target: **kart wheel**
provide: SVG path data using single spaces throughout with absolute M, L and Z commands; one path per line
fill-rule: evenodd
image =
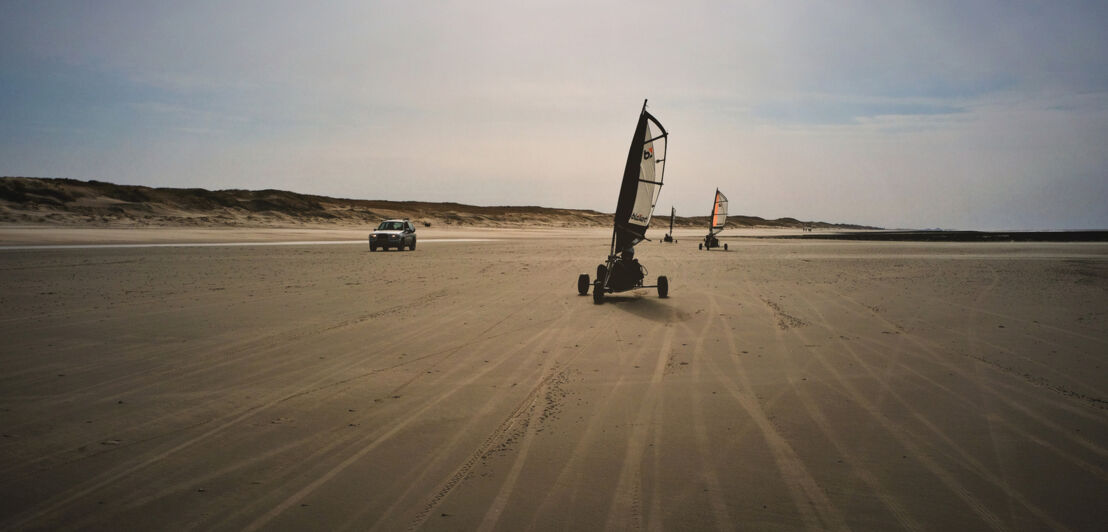
M 607 267 L 602 264 L 597 266 L 597 277 L 594 283 L 593 291 L 593 299 L 595 304 L 600 304 L 603 302 L 605 289 L 604 285 L 607 274 Z
M 578 288 L 579 294 L 583 296 L 587 294 L 589 287 L 589 276 L 586 274 L 580 274 L 578 280 Z
M 665 276 L 659 276 L 657 282 L 657 286 L 658 294 L 660 298 L 668 298 L 668 278 Z
M 724 250 L 727 251 L 728 249 L 728 244 L 725 243 L 723 246 Z
M 698 243 L 698 249 L 701 250 L 703 249 L 703 243 Z

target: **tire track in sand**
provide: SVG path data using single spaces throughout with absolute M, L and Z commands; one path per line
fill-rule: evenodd
M 910 333 L 897 335 L 915 346 L 919 351 L 901 349 L 895 345 L 864 337 L 858 339 L 870 352 L 878 356 L 888 352 L 895 351 L 943 368 L 972 382 L 976 376 L 968 374 L 966 368 L 950 361 L 933 342 Z M 1007 407 L 1019 411 L 1056 434 L 1101 456 L 1108 456 L 1108 449 L 1060 425 L 1048 417 L 1033 411 L 1022 403 L 1014 401 L 989 387 L 978 387 L 979 392 L 992 398 Z M 992 381 L 997 385 L 1022 395 L 1032 402 L 1045 403 L 1091 420 L 1103 421 L 1105 416 L 1092 412 L 1058 396 L 1027 395 L 1027 389 L 1016 386 L 1024 379 L 1014 380 L 1006 379 Z M 835 290 L 828 288 L 832 293 L 827 299 L 830 304 L 865 321 L 878 321 L 899 330 L 903 328 L 864 305 Z M 969 406 L 975 406 L 972 400 L 952 390 L 947 386 L 928 377 L 914 368 L 902 363 L 901 367 Z M 1079 459 L 1059 450 L 1059 455 L 1076 463 L 1082 463 Z M 1018 431 L 1023 430 L 1009 422 L 1008 428 Z M 821 318 L 830 330 L 830 324 L 821 313 Z M 851 348 L 839 338 L 837 342 L 845 347 Z M 1090 471 L 1104 471 L 1097 467 Z M 860 363 L 864 363 L 852 352 Z
M 309 436 L 282 446 L 279 451 L 265 453 L 264 457 L 271 457 L 312 445 L 313 452 L 307 457 L 299 457 L 296 461 L 302 464 L 316 463 L 322 459 L 335 454 L 341 454 L 340 447 L 349 448 L 365 441 L 365 437 L 355 437 L 347 427 L 343 425 L 330 432 L 327 436 Z M 227 475 L 260 461 L 261 455 L 226 467 L 198 478 L 190 478 L 187 484 L 179 485 L 150 496 L 133 501 L 125 507 L 134 507 L 180 491 L 203 484 L 221 476 Z M 529 346 L 527 342 L 536 341 L 556 325 L 557 318 L 548 320 L 551 325 L 535 333 L 515 351 L 508 352 L 501 358 L 505 361 L 516 359 L 516 354 L 526 351 Z M 374 417 L 385 418 L 400 410 L 408 411 L 408 407 L 396 404 L 381 409 Z M 228 522 L 235 516 L 248 512 L 254 505 L 245 505 L 232 514 L 221 516 L 221 521 Z M 475 418 L 479 418 L 488 413 L 495 405 L 495 401 L 489 400 L 475 414 Z M 285 480 L 274 482 L 274 485 L 288 485 L 300 470 L 292 469 L 285 476 Z M 522 363 L 519 371 L 507 378 L 514 381 L 521 379 L 521 371 L 533 372 L 532 367 Z M 360 512 L 353 515 L 344 526 L 335 528 L 347 528 L 365 514 Z M 477 340 L 470 340 L 456 347 L 460 349 L 474 344 Z M 421 474 L 416 476 L 413 484 L 426 473 L 427 466 Z M 451 377 L 444 375 L 440 380 L 449 381 Z M 484 339 L 489 340 L 499 335 L 489 335 Z M 215 526 L 215 523 L 207 523 L 205 527 Z M 255 503 L 260 502 L 260 497 L 254 497 Z M 412 361 L 408 361 L 392 367 L 394 368 Z M 358 424 L 367 424 L 364 419 Z M 453 443 L 460 438 L 455 436 Z
M 692 412 L 693 428 L 703 479 L 707 486 L 707 496 L 717 530 L 735 530 L 735 523 L 728 509 L 720 479 L 712 465 L 711 459 L 714 455 L 708 433 L 708 428 L 703 401 L 700 394 L 693 391 L 689 400 Z M 699 297 L 708 298 L 710 304 L 708 316 L 701 330 L 694 332 L 688 323 L 681 323 L 682 327 L 690 332 L 695 339 L 693 343 L 692 378 L 702 390 L 706 387 L 706 378 L 701 369 L 706 357 L 704 343 L 717 320 L 721 329 L 730 330 L 729 324 L 721 318 L 718 306 L 710 298 L 710 294 L 706 292 Z M 652 500 L 651 515 L 657 515 L 658 522 L 652 520 L 651 525 L 657 523 L 660 531 L 661 503 L 661 494 L 656 492 Z M 655 462 L 655 478 L 659 478 L 660 463 Z M 716 381 L 722 380 L 722 373 L 715 371 Z M 659 455 L 660 441 L 655 446 L 656 456 Z
M 676 330 L 672 327 L 666 327 L 650 381 L 633 423 L 633 427 L 628 439 L 618 483 L 605 524 L 605 529 L 627 528 L 642 529 L 642 514 L 641 507 L 642 491 L 641 482 L 642 478 L 641 469 L 647 441 L 647 432 L 655 423 L 649 423 L 650 419 L 658 415 L 658 405 L 660 401 L 660 387 L 666 364 L 672 349 L 672 342 Z
M 509 415 L 501 422 L 453 473 L 448 479 L 441 483 L 424 507 L 408 525 L 407 530 L 416 530 L 426 522 L 432 512 L 470 473 L 474 467 L 509 435 L 524 418 L 529 418 L 528 414 L 533 410 L 544 388 L 560 374 L 555 371 L 551 371 L 544 375 L 540 380 Z
M 263 411 L 301 396 L 332 388 L 384 371 L 379 369 L 333 381 L 335 375 L 346 374 L 349 368 L 360 363 L 356 359 L 354 363 L 338 368 L 333 368 L 326 374 L 309 383 L 301 390 L 291 393 L 281 391 L 258 403 L 242 407 L 224 416 L 208 421 L 203 424 L 217 423 L 209 429 L 169 448 L 152 452 L 135 462 L 122 464 L 113 471 L 104 473 L 87 481 L 83 487 L 74 487 L 43 503 L 39 510 L 29 513 L 11 525 L 17 528 L 57 512 L 62 508 L 94 492 L 161 461 L 183 450 L 206 441 L 226 430 L 240 424 Z M 524 305 L 515 309 L 512 313 L 518 312 Z M 434 354 L 450 351 L 445 349 Z M 457 350 L 464 346 L 456 346 Z
M 549 490 L 536 510 L 534 519 L 530 525 L 531 529 L 539 528 L 537 519 L 551 512 L 559 497 L 564 497 L 567 490 L 569 502 L 567 506 L 572 507 L 578 496 L 578 490 L 583 484 L 582 476 L 586 473 L 581 465 L 586 459 L 589 450 L 594 443 L 609 413 L 627 385 L 628 375 L 621 373 L 613 384 L 605 387 L 607 395 L 599 398 L 602 402 L 591 409 L 589 418 L 574 447 L 555 480 L 551 484 L 554 489 Z M 620 349 L 624 341 L 617 339 L 613 344 L 620 366 L 641 364 L 641 359 L 649 355 L 649 346 L 654 345 L 653 338 L 666 328 L 660 323 L 644 335 L 643 346 L 632 352 Z M 598 330 L 598 336 L 605 333 Z
M 762 435 L 773 456 L 784 483 L 790 494 L 795 508 L 808 530 L 849 530 L 844 518 L 815 479 L 808 471 L 803 462 L 789 443 L 777 430 L 755 396 L 747 373 L 736 360 L 736 371 L 728 372 L 712 360 L 712 368 L 720 375 L 734 375 L 735 378 L 721 379 L 720 384 L 748 415 Z M 772 307 L 765 305 L 780 345 L 782 330 L 777 324 L 779 317 Z M 720 327 L 725 331 L 731 352 L 736 352 L 738 348 L 729 327 Z M 706 294 L 713 314 L 719 314 L 719 304 L 714 294 Z
M 490 365 L 457 381 L 455 387 L 446 390 L 440 395 L 428 401 L 422 406 L 382 433 L 363 438 L 354 445 L 361 447 L 339 463 L 252 521 L 244 530 L 256 530 L 264 526 L 291 507 L 328 482 L 386 441 L 398 434 L 409 425 L 419 420 L 421 416 L 453 395 L 510 360 L 507 356 L 499 363 Z M 531 303 L 535 300 L 549 296 L 549 291 L 544 291 L 531 300 L 515 308 L 501 318 L 473 336 L 474 339 L 482 338 L 498 326 L 522 310 L 530 307 Z M 450 350 L 447 356 L 451 356 L 466 346 L 478 340 L 472 340 Z M 532 335 L 532 340 L 537 339 L 540 335 Z
M 956 475 L 938 463 L 917 439 L 909 434 L 886 416 L 862 393 L 837 371 L 818 351 L 815 355 L 828 374 L 833 376 L 840 387 L 857 405 L 861 407 L 918 462 L 923 466 L 976 514 L 991 529 L 1000 531 L 1008 529 L 1000 518 L 957 479 Z M 873 368 L 860 358 L 851 346 L 839 338 L 836 342 L 873 377 L 877 378 L 887 394 L 900 404 L 918 421 L 933 434 L 945 442 L 961 459 L 963 465 L 1010 497 L 1015 498 L 1029 511 L 1056 531 L 1069 529 L 1055 520 L 1014 490 L 1005 482 L 991 474 L 979 461 L 969 455 L 932 423 L 925 418 L 914 405 L 907 401 L 884 379 L 873 373 Z M 823 323 L 827 323 L 824 315 L 801 294 L 796 294 L 819 318 Z M 805 343 L 811 341 L 802 332 L 797 332 Z
M 541 357 L 575 333 L 573 329 L 563 327 L 572 315 L 563 300 L 563 314 L 547 327 L 536 333 L 519 348 L 519 352 L 530 352 L 533 356 L 519 365 L 519 369 L 505 380 L 513 382 L 525 381 L 534 377 L 523 373 L 536 374 L 540 377 L 529 393 L 505 419 L 469 456 L 477 455 L 482 462 L 495 449 L 503 445 L 509 435 L 514 434 L 515 428 L 510 426 L 506 432 L 500 429 L 506 425 L 522 425 L 526 428 L 532 427 L 530 423 L 519 423 L 516 414 L 521 406 L 526 406 L 530 397 L 536 397 L 547 388 L 551 374 L 556 382 L 569 370 L 559 370 L 568 362 Z M 376 524 L 370 530 L 380 530 L 413 494 L 423 480 L 444 463 L 446 453 L 439 453 L 438 457 L 429 461 L 417 474 L 413 475 L 409 486 L 379 517 Z M 473 418 L 477 419 L 489 415 L 497 404 L 494 395 Z M 468 427 L 456 432 L 447 447 L 459 446 L 465 435 L 471 432 Z M 540 369 L 536 371 L 529 361 L 535 358 L 542 358 Z M 440 490 L 460 471 L 456 468 L 446 481 L 439 483 Z M 509 360 L 516 358 L 513 351 L 502 357 Z M 466 478 L 476 464 L 468 467 L 462 479 Z M 358 520 L 356 515 L 346 526 L 351 527 Z M 429 512 L 435 508 L 425 503 L 424 508 Z M 534 410 L 534 400 L 526 411 Z M 534 347 L 529 347 L 531 342 L 537 342 Z M 569 360 L 576 358 L 576 351 Z M 466 427 L 473 425 L 467 422 Z M 561 329 L 561 334 L 555 334 Z M 497 441 L 496 436 L 502 437 Z

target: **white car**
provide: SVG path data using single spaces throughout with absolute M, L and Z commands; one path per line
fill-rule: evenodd
M 371 251 L 375 251 L 379 248 L 388 249 L 392 246 L 401 251 L 406 247 L 410 250 L 415 250 L 417 237 L 415 226 L 408 220 L 393 219 L 381 222 L 375 231 L 369 235 L 369 245 Z

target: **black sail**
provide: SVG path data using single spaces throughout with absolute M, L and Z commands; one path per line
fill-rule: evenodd
M 631 247 L 644 239 L 663 181 L 668 134 L 662 125 L 646 110 L 645 100 L 643 109 L 639 117 L 630 147 L 614 220 L 615 226 L 615 246 L 613 251 L 618 253 Z

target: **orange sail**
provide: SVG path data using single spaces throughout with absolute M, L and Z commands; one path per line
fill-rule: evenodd
M 711 227 L 710 234 L 715 234 L 721 231 L 725 226 L 727 215 L 727 208 L 728 200 L 717 188 L 715 195 L 711 219 Z

